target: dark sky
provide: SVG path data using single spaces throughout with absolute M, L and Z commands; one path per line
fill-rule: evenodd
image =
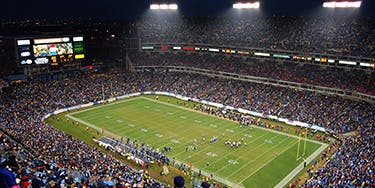
M 149 8 L 150 0 L 63 0 L 59 1 L 43 0 L 7 0 L 1 2 L 0 11 L 1 18 L 37 18 L 41 17 L 46 18 L 83 17 L 91 17 L 115 19 L 132 19 L 143 15 Z M 375 0 L 364 0 L 361 8 L 356 11 L 351 11 L 323 10 L 322 5 L 323 0 L 260 0 L 261 4 L 261 11 L 263 15 L 318 15 L 324 12 L 331 14 L 334 12 L 334 14 L 352 14 L 369 17 L 375 17 Z M 233 0 L 175 0 L 179 5 L 179 11 L 182 15 L 197 16 L 215 16 L 222 15 L 229 10 L 231 10 Z

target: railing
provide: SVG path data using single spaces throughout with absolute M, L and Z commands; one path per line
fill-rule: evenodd
M 285 50 L 271 49 L 261 48 L 230 46 L 216 45 L 197 43 L 192 44 L 186 43 L 143 43 L 139 46 L 141 51 L 150 51 L 150 49 L 143 50 L 142 47 L 148 46 L 149 47 L 153 47 L 152 51 L 177 51 L 172 48 L 175 47 L 196 47 L 197 50 L 188 51 L 180 50 L 181 51 L 191 53 L 201 53 L 220 54 L 224 54 L 232 56 L 241 56 L 258 59 L 266 59 L 287 61 L 298 62 L 303 62 L 322 65 L 338 66 L 342 67 L 366 69 L 371 71 L 375 70 L 375 58 L 352 56 L 348 56 L 336 54 L 317 53 L 311 52 L 306 52 Z M 268 53 L 270 56 L 258 56 L 254 55 L 254 52 Z M 289 56 L 291 58 L 285 58 L 274 56 L 274 54 L 281 55 Z M 214 48 L 220 50 L 215 53 L 209 51 L 210 48 Z M 352 65 L 344 63 L 349 61 L 356 64 L 352 64 Z M 229 52 L 225 52 L 225 50 L 233 50 L 235 53 Z M 244 54 L 238 52 L 248 52 L 251 54 Z M 162 50 L 161 46 L 167 46 L 167 49 L 163 48 Z M 331 62 L 327 61 L 331 59 Z
M 192 73 L 214 77 L 229 79 L 238 80 L 249 82 L 258 83 L 280 87 L 289 88 L 307 91 L 311 91 L 329 95 L 332 95 L 349 98 L 349 99 L 360 100 L 366 101 L 371 103 L 375 103 L 375 96 L 365 94 L 351 91 L 347 91 L 339 89 L 332 88 L 307 84 L 279 80 L 268 78 L 258 77 L 238 74 L 211 70 L 196 68 L 180 66 L 136 66 L 134 67 L 136 70 L 157 69 L 163 69 L 167 70 L 171 72 L 183 72 Z

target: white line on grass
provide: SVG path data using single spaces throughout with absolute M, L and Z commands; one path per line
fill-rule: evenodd
M 265 154 L 271 151 L 278 146 L 287 140 L 288 140 L 288 137 L 286 137 L 286 138 L 282 140 L 282 141 L 275 145 L 270 148 L 264 152 L 256 158 L 251 161 L 250 161 L 241 167 L 237 169 L 237 170 L 230 174 L 231 175 L 226 176 L 226 178 L 228 178 L 232 176 L 236 173 L 238 172 L 249 165 L 250 164 L 257 160 L 258 159 L 264 156 L 264 154 Z M 270 160 L 267 164 L 271 161 L 273 160 Z M 251 175 L 252 175 L 255 173 L 253 172 Z M 284 153 L 286 151 L 285 149 Z M 243 181 L 239 182 L 242 183 L 242 182 Z M 248 177 L 250 177 L 249 175 Z
M 238 123 L 237 121 L 231 120 L 224 118 L 219 117 L 214 115 L 208 114 L 204 112 L 199 111 L 173 104 L 157 100 L 152 99 L 145 97 L 141 96 L 138 98 L 142 98 L 151 101 L 163 104 L 170 106 L 176 107 L 177 108 L 186 110 L 198 113 L 204 114 L 204 115 L 213 117 L 221 119 L 232 122 Z M 290 137 L 297 138 L 298 140 L 298 136 L 282 132 L 274 130 L 261 127 L 255 125 L 251 127 L 255 128 L 260 129 L 272 132 L 279 134 L 281 134 Z M 324 144 L 324 143 L 317 141 L 309 139 L 306 140 L 308 141 L 319 144 Z
M 262 147 L 265 143 L 263 141 L 263 143 L 258 145 L 250 150 L 250 151 L 254 151 L 258 148 Z M 225 165 L 219 169 L 215 171 L 217 172 L 214 173 L 216 173 L 224 169 L 228 166 L 232 164 L 227 164 Z M 280 135 L 276 135 L 271 138 L 272 139 L 273 139 L 277 137 L 278 136 Z M 242 156 L 244 155 L 242 155 L 236 159 L 241 159 L 243 158 Z M 257 161 L 254 159 L 249 162 L 252 162 Z M 268 150 L 265 152 L 263 153 L 266 153 L 268 152 Z M 246 163 L 246 165 L 247 167 L 248 163 Z M 228 176 L 229 178 L 232 174 Z M 247 155 L 247 153 L 244 154 Z M 244 167 L 245 167 L 245 166 L 241 166 Z M 238 168 L 237 170 L 239 170 Z
M 213 178 L 215 181 L 220 182 L 233 188 L 244 188 L 244 186 L 239 184 L 234 183 L 223 178 L 219 176 L 215 175 Z M 201 174 L 207 177 L 210 177 L 211 173 L 209 173 L 203 170 L 201 170 Z M 192 170 L 198 174 L 200 169 L 199 169 L 194 166 L 193 166 Z M 175 159 L 176 164 L 186 164 L 182 162 L 176 159 L 176 161 Z
M 261 138 L 271 133 L 268 132 L 260 136 L 254 140 L 250 141 L 252 142 L 247 143 L 248 145 L 253 143 L 255 142 Z M 230 155 L 236 152 L 237 152 L 237 150 L 233 150 L 235 151 L 229 152 L 225 155 L 220 158 L 225 158 Z M 211 164 L 209 165 L 211 166 L 216 163 L 218 162 L 222 162 L 220 160 L 216 160 L 218 161 L 215 161 Z M 257 147 L 253 148 L 250 148 L 252 149 L 248 151 L 252 151 L 257 148 L 258 148 L 259 145 Z M 216 173 L 222 169 L 223 167 L 217 170 L 216 170 L 215 174 Z M 242 157 L 238 157 L 240 158 L 236 158 L 239 159 L 244 158 Z M 224 166 L 224 167 L 228 166 L 228 164 Z M 264 145 L 262 144 L 260 144 L 260 145 Z
M 104 129 L 102 129 L 98 127 L 93 124 L 86 122 L 78 118 L 72 116 L 68 114 L 64 116 L 68 117 L 69 117 L 69 118 L 81 123 L 86 125 L 100 132 L 103 130 Z M 110 137 L 115 137 L 115 138 L 119 136 L 115 134 L 114 134 L 109 131 L 105 131 L 105 135 L 112 136 Z
M 289 182 L 302 170 L 303 170 L 304 166 L 304 162 L 303 162 L 300 164 L 294 169 L 278 183 L 275 187 L 277 188 L 281 188 L 283 187 Z M 306 159 L 306 164 L 308 164 L 311 162 L 325 150 L 328 146 L 328 144 L 323 144 L 312 154 Z
M 275 159 L 271 159 L 273 160 L 270 160 L 262 165 L 257 169 L 249 175 L 248 176 L 244 178 L 240 181 L 241 183 L 252 176 L 259 171 L 269 164 L 269 163 L 273 161 Z M 279 156 L 284 153 L 295 145 L 297 144 L 295 143 L 290 146 L 286 148 L 282 151 L 279 153 Z

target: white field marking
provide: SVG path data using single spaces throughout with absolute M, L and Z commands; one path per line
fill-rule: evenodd
M 285 185 L 293 179 L 299 172 L 303 170 L 304 166 L 303 162 L 300 164 L 294 169 L 286 176 L 274 187 L 279 188 L 285 187 Z M 328 146 L 328 144 L 324 144 L 326 145 L 321 145 L 317 150 L 306 159 L 306 164 L 308 164 L 310 163 L 325 150 Z
M 260 144 L 255 147 L 254 147 L 250 150 L 248 151 L 254 151 L 259 148 L 263 146 L 265 143 L 261 143 L 263 144 Z M 223 166 L 219 169 L 215 171 L 217 172 L 214 173 L 216 173 L 224 169 L 228 166 L 230 165 L 228 164 Z M 280 135 L 276 135 L 271 138 L 271 139 L 275 138 Z M 242 154 L 239 158 L 238 156 L 238 159 L 241 159 L 243 155 Z M 244 154 L 246 155 L 249 153 L 247 152 Z M 251 160 L 253 161 L 249 161 L 252 162 L 256 160 Z M 262 137 L 265 135 L 261 136 Z
M 199 120 L 194 120 L 194 122 L 199 124 L 203 122 Z
M 251 144 L 255 142 L 261 138 L 271 133 L 269 132 L 266 133 L 261 135 L 254 140 L 253 140 L 247 144 Z M 230 155 L 238 151 L 236 150 L 231 151 L 233 152 L 229 152 L 226 154 L 227 155 L 221 156 L 221 158 L 225 158 Z M 211 162 L 211 166 L 216 163 L 221 161 L 219 160 L 218 161 L 214 161 L 212 164 Z M 250 152 L 257 148 L 256 146 L 255 148 L 253 148 L 249 150 Z M 242 158 L 241 156 L 240 158 Z
M 226 129 L 227 132 L 229 132 L 233 133 L 235 131 L 231 129 Z
M 266 166 L 275 159 L 272 159 L 265 163 L 249 175 L 241 180 L 240 182 L 242 183 L 244 181 L 249 178 L 260 170 Z M 297 144 L 295 143 L 290 146 L 281 151 L 282 152 L 278 154 L 280 155 L 284 153 L 295 145 Z
M 215 181 L 220 182 L 233 188 L 246 188 L 243 185 L 234 183 L 230 181 L 215 174 L 215 176 L 213 178 Z M 201 170 L 201 174 L 207 177 L 211 177 L 210 176 L 212 173 L 207 172 L 203 170 Z M 197 173 L 199 173 L 200 169 L 196 168 L 193 164 L 193 166 L 192 170 Z M 184 163 L 176 159 L 175 162 L 178 164 L 182 164 Z
M 132 127 L 132 128 L 137 126 L 133 124 L 129 124 L 126 126 L 131 127 Z
M 186 110 L 202 114 L 220 119 L 227 121 L 234 122 L 234 123 L 238 123 L 237 121 L 226 119 L 227 118 L 218 117 L 214 115 L 205 113 L 205 112 L 198 111 L 188 108 L 187 108 L 180 106 L 165 102 L 152 99 L 145 97 L 141 96 L 138 98 L 140 98 L 151 101 L 163 104 L 170 106 L 176 107 L 177 108 Z M 264 130 L 272 132 L 283 135 L 294 138 L 298 139 L 298 136 L 282 132 L 281 132 L 274 130 L 261 127 L 259 127 L 255 125 L 254 125 L 251 127 Z M 309 139 L 306 140 L 308 141 L 322 145 L 322 144 L 326 144 L 325 143 Z
M 267 153 L 271 151 L 278 146 L 290 138 L 287 137 L 281 141 L 277 144 L 273 146 L 267 150 L 251 161 L 250 161 L 241 167 L 236 170 L 226 177 L 227 178 L 231 177 L 232 176 L 236 173 L 243 169 L 243 168 L 247 167 L 247 166 L 255 161 L 256 161 L 260 158 L 261 158 Z M 261 166 L 261 168 L 259 168 L 248 176 L 247 177 L 246 179 L 250 177 L 260 169 L 264 167 L 266 165 L 270 163 L 270 162 L 274 159 L 270 160 L 266 163 Z M 286 151 L 291 148 L 294 144 L 290 146 L 282 151 L 280 154 L 284 153 Z M 241 180 L 240 183 L 241 183 L 245 180 Z
M 170 141 L 173 143 L 179 144 L 181 142 L 179 140 L 173 139 Z
M 90 111 L 96 109 L 102 108 L 108 106 L 110 106 L 121 103 L 128 102 L 135 100 L 139 100 L 141 98 L 136 97 L 134 98 L 133 98 L 122 100 L 115 102 L 107 104 L 102 104 L 98 106 L 90 108 L 84 109 L 85 110 L 81 110 L 74 112 L 68 114 L 68 115 L 72 115 L 77 114 L 83 112 Z
M 121 123 L 125 122 L 122 120 L 116 120 L 116 122 Z
M 217 157 L 218 155 L 217 154 L 212 152 L 209 152 L 205 155 L 212 157 Z
M 234 165 L 238 165 L 239 163 L 237 160 L 229 159 L 227 162 L 230 164 Z
M 248 134 L 244 134 L 244 137 L 251 138 L 254 136 Z
M 168 115 L 173 115 L 175 114 L 171 112 L 167 112 Z
M 187 117 L 185 116 L 180 116 L 181 119 L 187 119 Z
M 161 134 L 155 134 L 156 137 L 161 138 L 164 136 Z
M 154 111 L 160 112 L 162 110 L 158 109 L 154 109 Z
M 197 155 L 211 148 L 209 147 L 204 147 L 204 148 L 199 150 L 199 151 L 194 153 L 193 155 Z M 174 155 L 176 157 L 183 153 L 185 153 L 185 151 L 182 151 Z M 240 132 L 235 133 L 233 136 L 236 136 L 242 133 Z M 259 137 L 259 138 L 265 135 L 268 135 L 269 133 L 268 131 L 267 133 L 260 136 Z M 228 155 L 232 153 L 237 151 L 234 151 L 227 154 Z M 203 161 L 205 158 L 202 158 Z M 216 162 L 215 160 L 214 164 Z
M 217 125 L 213 124 L 208 125 L 213 128 L 217 128 Z
M 264 140 L 264 142 L 269 144 L 273 144 L 273 141 L 271 140 Z
M 106 119 L 111 119 L 113 117 L 111 116 L 105 116 Z
M 149 106 L 144 106 L 144 108 L 149 109 L 151 107 Z
M 68 114 L 64 116 L 66 116 L 67 117 L 83 124 L 87 125 L 87 126 L 92 128 L 98 131 L 102 131 L 102 128 L 100 128 L 96 126 L 95 125 L 84 121 L 78 118 L 76 118 Z M 109 131 L 105 131 L 104 134 L 105 135 L 113 137 L 117 137 L 119 136 L 112 133 Z
M 141 131 L 146 132 L 148 132 L 148 130 L 144 128 L 142 128 Z

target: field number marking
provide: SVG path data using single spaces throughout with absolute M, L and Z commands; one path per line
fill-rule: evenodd
M 164 136 L 161 134 L 155 134 L 156 137 L 161 138 Z
M 217 157 L 218 155 L 214 153 L 210 152 L 209 152 L 205 155 L 212 157 Z
M 231 159 L 227 161 L 229 162 L 228 163 L 232 164 L 233 165 L 238 165 L 240 163 L 236 160 Z

